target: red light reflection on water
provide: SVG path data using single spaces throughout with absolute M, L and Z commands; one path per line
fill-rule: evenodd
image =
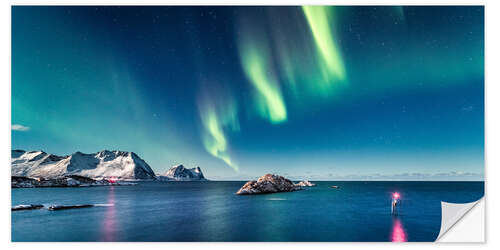
M 115 234 L 116 230 L 115 221 L 115 209 L 114 205 L 115 201 L 114 192 L 114 188 L 115 187 L 111 186 L 108 193 L 108 197 L 107 202 L 110 206 L 108 206 L 105 215 L 102 228 L 103 230 L 103 241 L 115 241 Z
M 406 242 L 407 240 L 407 236 L 405 232 L 402 224 L 399 218 L 393 218 L 393 224 L 391 237 L 391 241 L 394 242 Z

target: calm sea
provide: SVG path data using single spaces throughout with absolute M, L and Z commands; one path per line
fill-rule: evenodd
M 141 182 L 135 186 L 94 187 L 84 188 L 58 188 L 12 189 L 12 205 L 27 204 L 61 205 L 84 204 L 99 204 L 95 207 L 70 210 L 50 211 L 46 209 L 12 212 L 12 241 L 19 241 L 434 241 L 440 230 L 441 210 L 440 201 L 460 203 L 476 201 L 484 195 L 484 182 L 316 182 L 318 186 L 295 192 L 248 196 L 238 196 L 234 194 L 245 182 Z M 402 199 L 400 216 L 390 215 L 391 192 L 400 192 Z M 341 189 L 331 189 L 330 185 L 338 185 Z

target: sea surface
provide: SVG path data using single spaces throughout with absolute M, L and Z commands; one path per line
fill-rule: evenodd
M 484 182 L 315 182 L 317 187 L 307 187 L 301 191 L 260 195 L 240 196 L 234 194 L 245 182 L 210 181 L 206 182 L 140 182 L 135 186 L 119 186 L 72 188 L 25 188 L 12 190 L 12 205 L 29 204 L 60 205 L 97 204 L 96 207 L 67 210 L 51 211 L 46 209 L 11 212 L 13 241 L 206 241 L 434 241 L 439 234 L 441 221 L 441 201 L 460 203 L 476 201 L 484 195 Z M 402 200 L 400 214 L 396 216 L 391 215 L 390 203 L 393 192 L 399 192 Z M 339 185 L 340 189 L 331 189 L 331 185 Z

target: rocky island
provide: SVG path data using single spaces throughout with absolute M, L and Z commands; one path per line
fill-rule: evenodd
M 282 176 L 271 174 L 266 174 L 258 179 L 257 181 L 250 181 L 245 184 L 235 193 L 239 195 L 260 194 L 272 193 L 283 192 L 290 192 L 294 191 L 301 190 L 301 187 L 296 185 L 288 179 Z
M 307 186 L 308 187 L 316 186 L 316 184 L 312 183 L 307 180 L 303 180 L 305 181 L 300 181 L 300 182 L 295 184 L 296 186 L 305 187 Z

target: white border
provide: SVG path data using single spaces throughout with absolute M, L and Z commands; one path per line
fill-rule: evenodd
M 469 249 L 478 247 L 499 249 L 500 243 L 498 228 L 500 226 L 498 213 L 499 209 L 498 196 L 494 190 L 500 190 L 500 183 L 494 179 L 498 177 L 500 163 L 498 155 L 500 150 L 498 129 L 500 125 L 498 116 L 500 108 L 499 102 L 500 98 L 499 86 L 500 80 L 498 73 L 500 69 L 499 45 L 500 9 L 498 0 L 480 1 L 407 1 L 403 0 L 395 1 L 369 1 L 347 0 L 328 1 L 316 0 L 308 1 L 290 0 L 286 1 L 280 0 L 231 0 L 164 1 L 154 0 L 148 0 L 144 2 L 129 0 L 119 0 L 53 1 L 20 0 L 16 1 L 4 1 L 1 6 L 2 48 L 1 66 L 3 80 L 0 86 L 1 117 L 2 121 L 0 137 L 2 147 L 0 151 L 1 161 L 2 187 L 1 191 L 3 204 L 2 209 L 2 243 L 6 249 L 79 249 L 119 247 L 125 249 L 136 249 L 140 247 L 146 247 L 150 249 L 181 248 L 228 249 L 253 249 L 257 248 L 290 249 L 316 248 L 323 249 L 342 249 L 346 248 L 353 249 L 398 249 L 402 247 L 410 249 L 420 249 L 430 247 L 440 247 L 458 249 Z M 12 4 L 19 5 L 180 5 L 292 5 L 315 4 L 342 5 L 479 5 L 486 4 L 486 65 L 486 127 L 486 167 L 485 171 L 486 183 L 486 214 L 486 244 L 455 244 L 417 243 L 406 244 L 376 243 L 10 243 L 10 167 L 10 120 L 11 104 L 10 99 L 11 81 L 10 54 L 11 42 L 10 35 L 11 9 Z

